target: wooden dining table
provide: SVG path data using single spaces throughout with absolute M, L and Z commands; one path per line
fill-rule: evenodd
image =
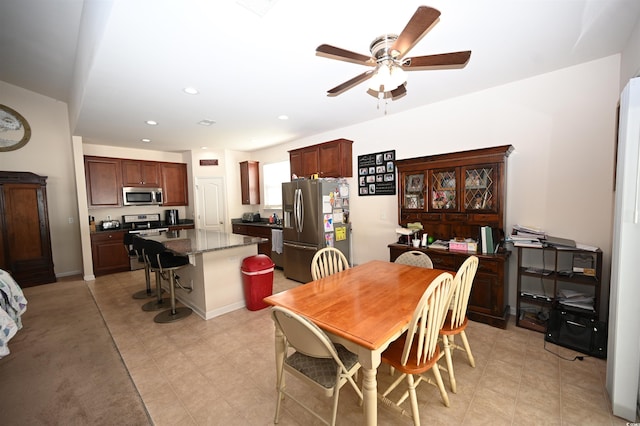
M 275 294 L 264 299 L 270 305 L 284 307 L 309 319 L 326 332 L 332 341 L 339 343 L 358 355 L 363 374 L 364 416 L 367 425 L 377 425 L 377 369 L 381 361 L 381 353 L 406 330 L 416 306 L 426 289 L 435 278 L 445 271 L 398 264 L 385 261 L 374 260 L 300 286 Z M 280 372 L 284 359 L 284 336 L 275 326 L 276 369 Z

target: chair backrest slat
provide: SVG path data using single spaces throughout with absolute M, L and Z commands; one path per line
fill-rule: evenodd
M 341 251 L 333 247 L 327 247 L 318 251 L 314 256 L 311 263 L 311 272 L 313 280 L 315 280 L 341 271 L 349 268 L 348 260 Z
M 479 263 L 477 256 L 469 256 L 458 270 L 454 279 L 452 299 L 450 303 L 451 317 L 451 327 L 454 328 L 458 327 L 464 322 L 466 315 L 468 303 L 473 282 Z
M 406 365 L 413 345 L 416 338 L 417 350 L 417 362 L 419 365 L 425 362 L 433 356 L 435 352 L 440 329 L 442 328 L 451 298 L 451 294 L 453 282 L 453 277 L 449 272 L 444 272 L 436 277 L 426 290 L 417 305 L 409 325 L 407 336 L 401 362 Z
M 433 264 L 430 258 L 426 253 L 417 250 L 413 250 L 404 253 L 399 256 L 395 259 L 394 263 L 404 264 L 414 266 L 433 269 Z

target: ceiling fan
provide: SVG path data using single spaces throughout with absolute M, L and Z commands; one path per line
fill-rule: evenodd
M 423 56 L 403 58 L 409 51 L 439 19 L 440 11 L 427 6 L 419 6 L 414 14 L 400 34 L 385 34 L 376 38 L 370 45 L 371 56 L 364 55 L 322 43 L 316 50 L 318 55 L 367 66 L 375 67 L 327 91 L 327 96 L 336 96 L 364 81 L 371 79 L 368 93 L 375 97 L 397 99 L 406 94 L 406 79 L 404 71 L 421 70 L 439 68 L 461 68 L 465 66 L 471 56 L 471 51 L 463 51 Z

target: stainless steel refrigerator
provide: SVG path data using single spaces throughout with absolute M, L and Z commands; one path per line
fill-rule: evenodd
M 284 273 L 286 277 L 304 283 L 312 281 L 311 274 L 311 261 L 316 252 L 320 249 L 329 246 L 333 246 L 342 251 L 351 265 L 350 246 L 351 231 L 349 221 L 349 187 L 345 179 L 317 179 L 311 180 L 302 179 L 282 184 L 283 220 L 283 245 Z

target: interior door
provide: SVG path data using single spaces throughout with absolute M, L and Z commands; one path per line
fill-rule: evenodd
M 224 179 L 221 177 L 212 177 L 208 178 L 196 178 L 196 209 L 195 213 L 196 221 L 196 228 L 201 229 L 221 232 L 225 232 L 225 194 Z

